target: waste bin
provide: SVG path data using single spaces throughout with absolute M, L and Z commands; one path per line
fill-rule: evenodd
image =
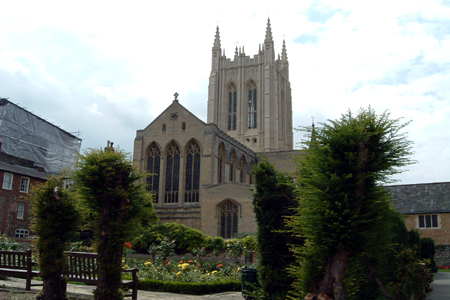
M 254 298 L 250 296 L 250 293 L 254 291 L 256 286 L 258 285 L 257 276 L 257 269 L 255 268 L 249 268 L 245 266 L 242 270 L 242 294 L 245 299 L 252 299 Z

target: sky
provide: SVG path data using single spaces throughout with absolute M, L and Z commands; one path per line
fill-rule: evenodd
M 220 31 L 221 46 L 228 58 L 233 57 L 235 47 L 245 47 L 245 53 L 253 58 L 264 41 L 268 17 L 270 19 L 276 55 L 280 53 L 285 39 L 288 57 L 292 92 L 294 128 L 311 125 L 313 116 L 316 124 L 336 119 L 349 110 L 372 107 L 379 114 L 388 111 L 393 119 L 401 118 L 402 124 L 411 121 L 403 133 L 414 143 L 412 159 L 418 162 L 405 168 L 405 172 L 394 177 L 398 184 L 426 183 L 450 181 L 450 0 L 396 0 L 362 1 L 358 0 L 246 1 L 76 1 L 0 1 L 0 95 L 82 139 L 82 150 L 104 147 L 109 139 L 126 152 L 132 153 L 136 130 L 143 129 L 173 101 L 175 92 L 179 93 L 179 103 L 206 122 L 208 81 L 211 69 L 211 52 L 217 25 Z M 299 144 L 305 133 L 295 131 L 294 142 Z

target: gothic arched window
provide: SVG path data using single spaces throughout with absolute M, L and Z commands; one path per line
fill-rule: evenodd
M 224 238 L 233 238 L 238 231 L 238 215 L 239 207 L 233 200 L 227 200 L 218 206 L 219 220 L 218 229 L 219 227 L 219 235 Z
M 167 146 L 166 153 L 166 177 L 165 188 L 164 203 L 177 203 L 178 201 L 179 182 L 180 166 L 180 149 L 178 145 L 173 141 Z
M 246 163 L 245 156 L 242 156 L 241 161 L 240 177 L 240 181 L 241 183 L 245 183 L 246 179 Z
M 256 84 L 252 81 L 248 86 L 248 127 L 249 129 L 253 128 L 257 128 L 257 91 Z
M 232 150 L 230 157 L 230 168 L 229 181 L 231 182 L 235 181 L 236 167 L 236 154 L 234 150 Z
M 200 170 L 200 164 L 201 152 L 199 144 L 195 140 L 188 145 L 186 152 L 186 170 L 185 193 L 185 202 L 199 202 L 199 192 Z
M 222 183 L 224 180 L 224 176 L 225 158 L 225 147 L 223 143 L 219 146 L 218 153 L 218 183 Z
M 149 175 L 147 178 L 147 182 L 146 186 L 147 190 L 153 192 L 154 196 L 154 202 L 157 203 L 159 198 L 159 189 L 160 169 L 161 153 L 160 148 L 155 144 L 157 143 L 152 143 L 149 148 L 147 152 L 147 166 L 146 170 Z
M 228 131 L 235 130 L 236 130 L 236 124 L 237 114 L 236 116 L 237 110 L 237 92 L 236 88 L 234 84 L 231 84 L 228 89 Z

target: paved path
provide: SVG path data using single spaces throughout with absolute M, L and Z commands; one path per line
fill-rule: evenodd
M 446 272 L 439 272 L 434 274 L 434 280 L 432 284 L 434 291 L 430 294 L 429 299 L 434 300 L 449 300 L 450 298 L 450 273 Z
M 144 291 L 138 290 L 138 300 L 171 299 L 177 300 L 177 299 L 200 300 L 204 299 L 217 300 L 243 300 L 241 292 L 230 292 L 215 294 L 198 296 L 169 293 L 155 292 Z M 69 296 L 81 297 L 84 299 L 93 299 L 92 292 L 95 286 L 91 286 L 75 284 L 68 284 L 67 289 Z M 5 289 L 16 290 L 24 290 L 25 286 L 25 279 L 9 277 L 7 280 L 0 280 L 0 287 Z M 37 293 L 43 288 L 39 286 L 37 287 L 32 287 L 32 292 Z M 33 283 L 37 283 L 34 280 Z
M 217 300 L 240 300 L 244 299 L 241 294 L 241 292 L 231 292 L 216 294 L 198 296 L 167 293 L 143 291 L 139 290 L 138 295 L 138 300 L 157 299 L 166 299 L 164 300 L 172 299 L 177 300 L 177 299 L 200 300 L 204 299 Z M 434 290 L 428 298 L 432 300 L 450 300 L 450 273 L 443 272 L 434 274 L 435 278 L 432 284 Z M 72 284 L 68 284 L 67 291 L 70 295 L 76 295 L 85 299 L 92 299 L 92 294 L 93 286 Z M 6 280 L 0 280 L 0 287 L 7 289 L 24 290 L 25 284 L 25 280 L 23 279 L 10 277 Z M 42 287 L 33 287 L 32 292 L 37 293 Z

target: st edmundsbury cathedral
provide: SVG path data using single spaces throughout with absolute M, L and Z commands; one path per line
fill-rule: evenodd
M 256 224 L 252 208 L 253 168 L 263 155 L 281 171 L 291 171 L 293 166 L 290 160 L 297 151 L 293 150 L 292 105 L 288 58 L 284 41 L 280 53 L 276 58 L 270 22 L 268 19 L 264 42 L 260 45 L 258 54 L 251 57 L 236 48 L 233 59 L 227 58 L 221 48 L 219 32 L 217 27 L 212 52 L 212 62 L 207 103 L 208 107 L 206 124 L 180 104 L 176 94 L 172 104 L 168 107 L 144 129 L 137 131 L 134 146 L 133 161 L 140 169 L 154 175 L 147 178 L 147 188 L 155 194 L 154 202 L 157 213 L 162 222 L 178 222 L 200 230 L 208 235 L 229 238 L 237 233 L 248 232 L 256 232 Z

